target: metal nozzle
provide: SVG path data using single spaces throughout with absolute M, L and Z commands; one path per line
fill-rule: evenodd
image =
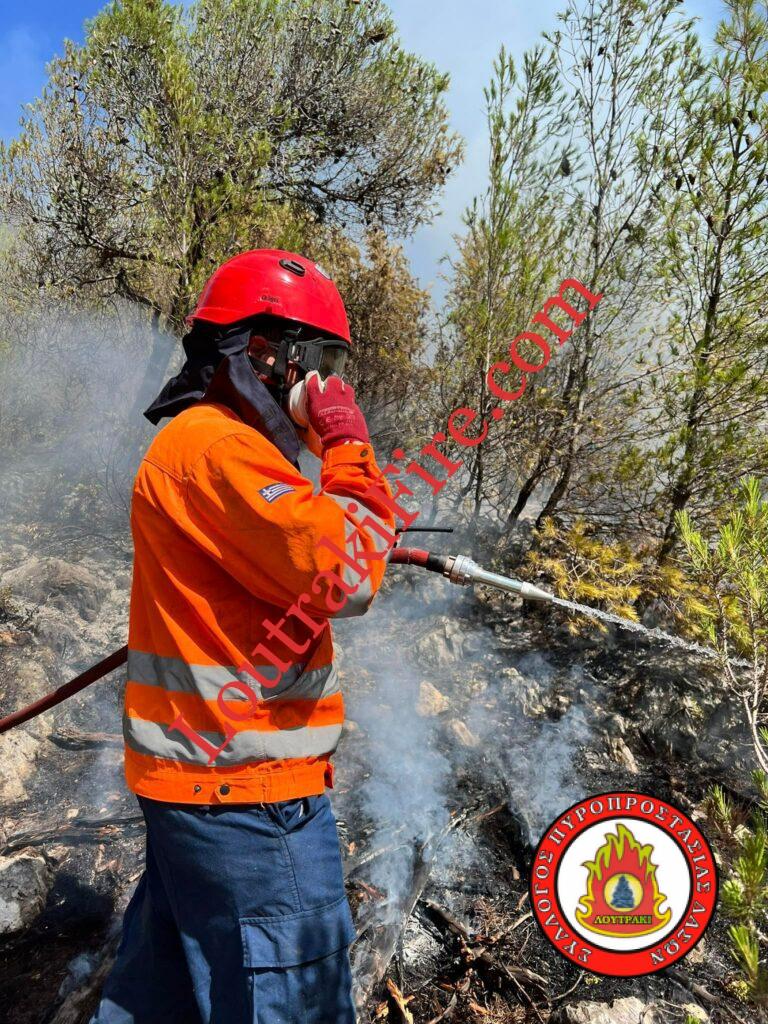
M 486 571 L 479 566 L 469 557 L 460 555 L 448 558 L 443 574 L 453 583 L 463 586 L 474 584 L 486 585 L 499 590 L 515 594 L 526 600 L 542 602 L 549 602 L 553 600 L 553 595 L 529 583 L 517 580 Z

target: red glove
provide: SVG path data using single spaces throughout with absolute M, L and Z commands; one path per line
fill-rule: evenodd
M 306 378 L 307 415 L 310 427 L 318 436 L 323 449 L 334 447 L 346 441 L 369 443 L 369 432 L 362 412 L 356 403 L 354 389 L 337 376 L 331 375 L 325 381 L 321 380 L 317 371 L 311 371 Z

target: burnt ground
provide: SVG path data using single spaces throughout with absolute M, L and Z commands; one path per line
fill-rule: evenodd
M 694 952 L 669 972 L 638 979 L 606 979 L 578 969 L 554 951 L 530 916 L 527 889 L 532 850 L 549 821 L 586 794 L 618 789 L 645 791 L 695 814 L 712 781 L 721 781 L 738 800 L 748 801 L 748 752 L 734 711 L 724 704 L 708 664 L 620 633 L 574 639 L 560 618 L 498 595 L 478 595 L 406 569 L 390 573 L 385 589 L 366 618 L 341 623 L 337 634 L 349 719 L 336 759 L 335 806 L 359 937 L 352 950 L 362 1021 L 548 1021 L 593 1019 L 563 1016 L 564 1007 L 633 996 L 654 1008 L 654 1021 L 684 1022 L 697 1004 L 714 1023 L 757 1020 L 757 1011 L 738 1003 L 731 989 L 735 974 L 720 914 Z M 136 804 L 121 782 L 119 730 L 120 672 L 26 728 L 24 741 L 0 739 L 0 855 L 31 849 L 46 858 L 54 878 L 42 911 L 21 933 L 0 940 L 0 1024 L 77 1024 L 87 1020 L 117 936 L 121 911 L 141 869 L 142 828 Z M 129 556 L 108 546 L 98 553 L 71 543 L 62 563 L 60 540 L 43 543 L 20 532 L 4 546 L 0 587 L 10 587 L 0 625 L 1 714 L 35 698 L 124 642 Z

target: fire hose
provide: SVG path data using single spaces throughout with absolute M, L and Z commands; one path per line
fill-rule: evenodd
M 127 661 L 128 647 L 124 646 L 71 680 L 32 704 L 0 720 L 0 734 L 32 719 L 55 706 L 99 680 Z
M 476 584 L 488 586 L 520 597 L 524 600 L 543 602 L 553 601 L 553 595 L 528 583 L 489 572 L 478 565 L 469 557 L 461 555 L 443 555 L 416 548 L 397 547 L 391 550 L 389 564 L 412 565 L 440 574 L 452 583 L 463 586 Z M 125 645 L 68 682 L 26 707 L 0 719 L 0 734 L 28 721 L 51 709 L 104 677 L 127 661 L 128 649 Z M 418 532 L 434 532 L 427 530 Z

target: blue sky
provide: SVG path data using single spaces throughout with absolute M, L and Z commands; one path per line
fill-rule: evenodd
M 420 53 L 451 73 L 452 85 L 448 100 L 454 125 L 467 141 L 466 162 L 450 181 L 441 204 L 442 213 L 431 225 L 423 227 L 407 247 L 415 270 L 423 284 L 431 286 L 437 298 L 442 294 L 440 259 L 450 250 L 452 235 L 460 229 L 462 211 L 483 186 L 486 151 L 482 90 L 489 76 L 492 61 L 502 42 L 515 57 L 535 42 L 542 31 L 555 27 L 555 12 L 563 6 L 561 0 L 540 0 L 535 4 L 513 0 L 389 0 L 405 46 Z M 0 54 L 0 137 L 9 138 L 16 133 L 21 105 L 36 97 L 44 81 L 46 61 L 61 50 L 63 38 L 82 39 L 82 24 L 103 5 L 96 0 L 25 0 L 24 4 L 0 0 Z M 686 9 L 701 18 L 701 35 L 707 41 L 724 9 L 721 0 L 686 0 Z

